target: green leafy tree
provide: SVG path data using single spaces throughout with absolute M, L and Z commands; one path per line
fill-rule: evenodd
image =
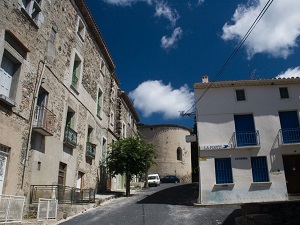
M 154 165 L 154 161 L 156 154 L 153 144 L 148 143 L 139 136 L 135 137 L 129 137 L 120 139 L 110 145 L 111 149 L 107 156 L 106 161 L 109 172 L 112 176 L 118 175 L 125 175 L 126 179 L 126 197 L 130 196 L 130 182 L 134 175 L 141 175 L 147 172 L 153 163 Z

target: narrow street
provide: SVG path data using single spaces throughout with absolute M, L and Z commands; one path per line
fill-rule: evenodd
M 62 225 L 72 225 L 81 224 L 92 225 L 96 224 L 113 225 L 178 225 L 200 225 L 198 224 L 205 225 L 233 225 L 235 216 L 239 215 L 240 211 L 239 206 L 196 207 L 192 204 L 196 201 L 198 193 L 196 187 L 197 189 L 197 184 L 163 184 L 159 187 L 154 187 L 140 191 L 135 192 L 130 198 L 122 197 L 108 201 L 96 208 L 86 212 L 80 215 L 61 222 Z

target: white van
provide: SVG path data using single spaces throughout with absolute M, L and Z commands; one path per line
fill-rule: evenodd
M 148 177 L 148 184 L 149 188 L 151 186 L 159 186 L 160 184 L 160 178 L 158 174 L 149 174 Z

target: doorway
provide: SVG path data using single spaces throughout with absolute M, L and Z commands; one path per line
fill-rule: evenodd
M 289 194 L 300 194 L 300 155 L 285 155 L 281 156 L 283 157 L 284 168 L 286 180 L 287 190 Z

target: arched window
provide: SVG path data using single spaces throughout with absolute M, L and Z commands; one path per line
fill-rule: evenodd
M 177 149 L 177 160 L 183 161 L 182 160 L 182 150 L 179 146 Z

